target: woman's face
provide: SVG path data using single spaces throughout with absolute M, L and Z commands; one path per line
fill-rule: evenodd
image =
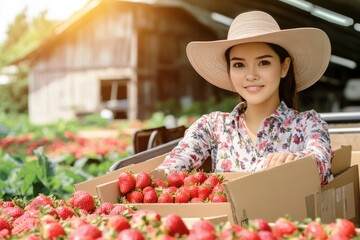
M 247 101 L 247 105 L 271 104 L 278 105 L 280 101 L 279 96 L 279 86 L 281 78 L 286 76 L 290 63 L 290 58 L 288 58 L 282 63 L 280 62 L 280 58 L 268 44 L 264 43 L 244 43 L 246 44 L 235 45 L 230 51 L 230 69 L 229 74 L 235 89 L 239 93 L 241 97 Z

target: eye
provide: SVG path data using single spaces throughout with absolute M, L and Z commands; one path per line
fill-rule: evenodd
M 235 68 L 241 68 L 245 66 L 243 63 L 239 62 L 235 62 L 232 66 Z
M 261 66 L 270 65 L 270 61 L 266 60 L 263 60 L 259 62 L 260 67 Z

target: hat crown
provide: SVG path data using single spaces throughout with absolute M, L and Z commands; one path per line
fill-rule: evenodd
M 264 12 L 260 11 L 252 11 L 250 12 L 242 13 L 236 17 L 230 26 L 227 39 L 230 40 L 246 38 L 260 35 L 268 33 L 275 32 L 281 30 L 278 24 L 272 16 Z

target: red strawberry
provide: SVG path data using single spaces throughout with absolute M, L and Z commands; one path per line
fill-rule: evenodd
M 174 199 L 171 194 L 167 193 L 165 193 L 161 194 L 158 198 L 158 203 L 173 203 L 174 201 Z
M 200 185 L 198 189 L 198 197 L 204 200 L 208 198 L 208 197 L 211 193 L 212 192 L 212 188 L 208 185 L 206 184 L 202 184 L 204 185 Z
M 270 231 L 264 231 L 260 230 L 258 233 L 260 240 L 277 240 L 273 233 Z M 301 239 L 300 237 L 299 240 Z
M 260 240 L 260 238 L 257 232 L 247 229 L 243 229 L 238 233 L 239 235 L 239 239 L 246 240 Z
M 132 228 L 140 227 L 146 225 L 151 225 L 153 226 L 159 224 L 161 220 L 161 216 L 156 212 L 154 210 L 146 209 L 140 209 L 142 210 L 137 210 L 133 215 L 130 221 L 130 226 L 131 224 Z
M 5 201 L 2 203 L 2 207 L 5 208 L 9 207 L 13 207 L 16 205 L 11 201 Z
M 35 217 L 29 217 L 20 222 L 15 226 L 14 227 L 11 232 L 14 235 L 19 234 L 24 232 L 28 232 L 32 229 L 35 228 L 36 224 L 37 224 L 36 219 Z
M 183 185 L 188 187 L 189 186 L 198 185 L 200 184 L 200 180 L 193 175 L 190 175 L 186 177 L 183 181 Z
M 151 185 L 152 180 L 150 174 L 146 172 L 139 172 L 136 176 L 136 181 L 135 188 L 143 189 L 144 188 Z
M 213 188 L 212 192 L 213 194 L 218 193 L 224 193 L 225 192 L 224 185 L 222 184 L 218 184 Z
M 184 171 L 180 171 L 179 174 L 181 177 L 183 181 L 187 176 L 188 178 L 188 172 Z
M 71 218 L 67 221 L 69 222 L 72 229 L 75 229 L 83 225 L 85 225 L 89 224 L 86 220 L 80 217 L 79 217 L 76 216 Z
M 146 203 L 154 203 L 158 202 L 158 197 L 156 191 L 152 188 L 148 190 L 144 193 L 143 194 L 144 198 L 143 196 L 143 202 Z
M 126 206 L 121 204 L 117 204 L 119 205 L 115 205 L 113 209 L 110 211 L 109 215 L 121 215 L 132 214 L 133 212 L 133 210 L 132 210 Z
M 167 183 L 163 180 L 159 178 L 155 178 L 153 181 L 153 187 L 156 188 L 160 187 L 162 188 L 166 188 L 168 187 L 168 183 Z
M 120 191 L 121 194 L 124 195 L 131 191 L 134 187 L 135 189 L 136 181 L 136 180 L 134 176 L 129 172 L 121 172 L 118 179 L 118 183 Z
M 210 175 L 204 182 L 203 184 L 205 185 L 209 185 L 212 189 L 218 184 L 222 182 L 222 178 L 220 176 L 216 175 Z
M 101 215 L 101 214 L 108 215 L 114 207 L 114 204 L 110 202 L 103 202 L 95 211 L 95 213 Z
M 169 186 L 173 186 L 178 188 L 179 187 L 183 185 L 183 178 L 180 174 L 179 172 L 172 172 L 167 175 L 167 179 L 169 184 Z
M 75 213 L 73 209 L 69 207 L 65 206 L 59 206 L 61 207 L 57 207 L 55 210 L 58 217 L 59 218 L 63 220 L 70 218 L 76 215 L 75 214 Z
M 173 186 L 171 186 L 165 189 L 164 190 L 163 192 L 165 193 L 169 193 L 173 195 L 177 192 L 178 188 Z
M 256 218 L 251 220 L 250 221 L 250 225 L 251 225 L 255 227 L 255 230 L 260 231 L 269 231 L 271 232 L 272 230 L 269 224 L 266 220 L 258 218 Z
M 126 198 L 127 202 L 132 203 L 142 203 L 144 198 L 143 194 L 139 191 L 138 190 L 134 190 L 130 192 L 126 195 Z
M 63 235 L 65 235 L 65 231 L 61 224 L 60 224 L 57 222 L 52 222 L 54 223 L 49 223 L 44 225 L 43 228 L 42 237 L 46 239 L 52 240 L 57 238 Z
M 70 240 L 91 239 L 96 239 L 101 237 L 102 236 L 102 232 L 96 227 L 90 224 L 84 224 L 86 225 L 82 225 L 72 231 L 70 236 Z
M 163 223 L 165 228 L 168 232 L 169 235 L 172 236 L 178 235 L 179 236 L 184 235 L 188 235 L 189 234 L 189 230 L 180 216 L 175 214 L 170 214 L 168 215 L 167 215 Z
M 321 223 L 317 221 L 312 221 L 308 223 L 305 230 L 304 231 L 304 236 L 308 239 L 324 240 L 327 239 L 327 235 L 325 230 Z
M 210 201 L 216 203 L 223 202 L 227 202 L 227 199 L 224 193 L 223 194 L 219 193 L 214 195 L 213 195 L 210 200 L 212 200 Z
M 183 191 L 178 191 L 175 195 L 174 202 L 177 203 L 188 203 L 190 200 L 190 196 L 189 192 Z
M 192 199 L 193 198 L 197 198 L 198 196 L 198 187 L 197 185 L 194 185 L 187 187 L 189 191 L 189 193 Z
M 2 217 L 0 217 L 0 230 L 6 229 L 10 230 L 11 229 L 10 225 L 6 219 Z
M 9 229 L 4 229 L 0 230 L 0 239 L 7 239 L 7 237 L 11 235 L 11 230 Z M 40 238 L 39 240 L 41 240 Z
M 2 213 L 3 216 L 7 216 L 12 220 L 14 220 L 18 218 L 19 217 L 24 214 L 24 210 L 21 208 L 17 206 L 13 206 L 15 207 L 8 207 L 3 210 Z
M 90 212 L 95 209 L 95 202 L 93 197 L 90 193 L 83 191 L 76 191 L 70 199 L 69 202 L 71 207 L 73 208 L 77 208 L 85 210 L 88 212 Z
M 31 202 L 26 208 L 26 210 L 31 209 L 38 209 L 39 207 L 43 207 L 47 205 L 54 207 L 54 206 L 53 202 L 51 198 L 45 195 L 41 194 L 38 195 L 38 196 L 34 198 Z
M 203 203 L 204 201 L 204 200 L 198 197 L 194 197 L 196 198 L 193 198 L 189 201 L 192 203 Z
M 330 225 L 328 225 L 329 231 L 329 236 L 336 235 L 338 235 L 350 238 L 354 236 L 356 236 L 355 226 L 354 223 L 353 223 L 347 219 L 337 219 L 335 223 Z
M 40 225 L 48 224 L 50 223 L 57 222 L 56 218 L 54 216 L 50 215 L 46 214 L 48 215 L 44 215 L 40 217 L 39 222 Z
M 122 231 L 118 234 L 117 240 L 145 240 L 144 236 L 143 235 L 139 230 L 133 229 L 126 229 Z
M 187 239 L 198 239 L 215 240 L 216 238 L 216 233 L 214 225 L 209 221 L 207 220 L 199 220 L 193 224 L 192 228 L 190 231 L 189 238 Z
M 126 217 L 119 215 L 112 215 L 114 216 L 110 216 L 109 218 L 106 226 L 110 229 L 114 229 L 116 232 L 120 232 L 123 230 L 127 229 L 131 227 Z
M 222 229 L 220 234 L 219 239 L 226 240 L 231 240 L 236 238 L 234 237 L 239 238 L 240 236 L 239 234 L 243 228 L 240 226 L 236 224 L 235 225 L 227 226 L 226 226 Z
M 280 218 L 275 221 L 273 229 L 274 236 L 277 238 L 281 238 L 294 234 L 297 230 L 297 228 L 294 223 L 287 219 L 283 218 Z
M 197 178 L 201 185 L 208 177 L 207 173 L 203 172 L 199 171 L 201 172 L 197 172 L 192 175 L 196 178 Z

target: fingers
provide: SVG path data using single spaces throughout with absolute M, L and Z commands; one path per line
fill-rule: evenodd
M 297 159 L 297 157 L 293 154 L 289 152 L 276 152 L 274 153 L 269 153 L 267 156 L 263 166 L 263 169 L 266 169 L 274 167 L 284 163 L 293 161 Z

